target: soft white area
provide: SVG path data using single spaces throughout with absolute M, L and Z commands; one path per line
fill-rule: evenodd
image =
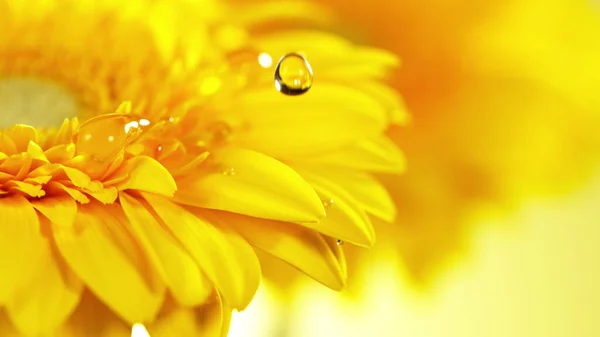
M 140 324 L 135 324 L 132 326 L 132 330 L 131 337 L 150 337 L 150 336 L 144 325 Z
M 273 59 L 272 58 L 268 53 L 263 52 L 261 53 L 260 53 L 258 57 L 258 61 L 261 67 L 266 68 L 267 68 L 271 67 L 273 63 Z
M 280 303 L 273 297 L 273 292 L 267 282 L 263 281 L 252 303 L 242 312 L 233 312 L 232 320 L 228 337 L 242 337 L 259 336 L 263 337 L 274 336 L 283 337 L 277 335 L 277 330 L 281 323 L 280 319 L 281 307 Z
M 293 305 L 294 313 L 285 335 L 268 334 L 265 330 L 258 331 L 251 328 L 257 324 L 275 324 L 270 318 L 272 311 L 256 308 L 245 322 L 247 328 L 241 327 L 245 313 L 240 315 L 237 328 L 247 337 L 329 337 L 334 336 L 355 337 L 483 337 L 600 337 L 600 176 L 587 187 L 559 200 L 530 200 L 509 216 L 502 217 L 484 211 L 474 220 L 473 247 L 469 254 L 454 270 L 447 273 L 428 294 L 418 294 L 409 288 L 402 275 L 403 271 L 390 255 L 383 255 L 379 263 L 372 266 L 370 282 L 364 294 L 353 300 L 328 290 L 312 282 L 307 282 Z
M 77 116 L 78 108 L 78 104 L 72 95 L 63 88 L 52 82 L 42 79 L 22 77 L 9 77 L 0 79 L 0 128 L 6 128 L 16 124 L 26 124 L 38 127 L 56 126 L 60 126 L 65 118 L 70 118 Z

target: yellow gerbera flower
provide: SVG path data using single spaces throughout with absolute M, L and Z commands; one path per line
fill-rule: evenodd
M 407 118 L 397 95 L 379 81 L 398 60 L 385 51 L 355 46 L 337 36 L 314 30 L 283 30 L 279 18 L 327 20 L 327 15 L 316 8 L 297 3 L 233 9 L 216 2 L 118 1 L 28 1 L 11 1 L 0 17 L 0 104 L 4 129 L 0 134 L 0 270 L 0 336 L 128 336 L 136 323 L 144 324 L 152 336 L 205 336 L 226 334 L 231 309 L 244 309 L 252 298 L 260 280 L 260 265 L 253 249 L 264 251 L 289 263 L 331 288 L 342 289 L 347 277 L 341 242 L 370 247 L 376 238 L 367 213 L 390 221 L 396 213 L 387 193 L 367 172 L 399 173 L 403 167 L 402 153 L 383 134 L 390 124 L 403 122 Z M 283 96 L 273 88 L 274 58 L 295 51 L 306 57 L 318 75 L 309 93 L 296 97 Z

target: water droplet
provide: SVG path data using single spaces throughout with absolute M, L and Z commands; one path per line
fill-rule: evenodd
M 324 199 L 323 198 L 322 203 L 325 208 L 325 209 L 329 209 L 334 203 L 334 200 L 332 199 Z
M 345 243 L 341 240 L 337 240 L 337 242 L 336 242 L 338 246 L 341 246 Z
M 223 175 L 232 176 L 236 175 L 237 173 L 234 168 L 228 168 L 223 171 Z
M 95 117 L 88 120 L 80 125 L 73 135 L 73 141 L 76 145 L 77 155 L 87 155 L 98 161 L 104 161 L 112 159 L 119 151 L 129 144 L 139 136 L 145 127 L 150 125 L 150 121 L 133 115 L 125 114 L 109 114 Z
M 294 96 L 306 93 L 312 86 L 314 77 L 312 69 L 305 57 L 297 53 L 288 53 L 281 58 L 278 63 L 275 70 L 275 86 L 277 90 L 286 95 Z

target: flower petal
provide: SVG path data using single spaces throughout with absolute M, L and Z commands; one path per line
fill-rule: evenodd
M 125 193 L 121 192 L 119 198 L 124 211 L 130 221 L 131 229 L 134 234 L 151 261 L 157 268 L 159 273 L 179 304 L 186 306 L 194 306 L 203 303 L 213 290 L 213 286 L 206 279 L 195 262 L 176 240 L 155 218 L 140 201 Z
M 172 196 L 177 189 L 177 185 L 168 170 L 155 160 L 146 156 L 139 156 L 131 159 L 125 163 L 121 170 L 125 170 L 128 174 L 129 178 L 124 182 L 118 185 L 119 190 L 125 190 L 130 189 L 150 192 L 167 196 Z M 119 176 L 119 169 L 115 175 Z
M 120 319 L 103 303 L 97 298 L 87 289 L 83 293 L 78 307 L 68 321 L 53 337 L 127 337 L 131 336 L 131 324 L 127 324 Z
M 32 205 L 24 197 L 16 195 L 11 197 L 0 198 L 0 269 L 2 272 L 2 277 L 0 277 L 0 304 L 4 304 L 9 300 L 15 289 L 20 283 L 31 276 L 37 266 L 32 264 L 39 254 L 39 247 L 34 243 L 42 239 L 38 217 Z
M 151 275 L 144 275 L 153 272 L 145 262 L 138 247 L 123 226 L 126 220 L 117 205 L 109 210 L 107 206 L 102 206 L 95 202 L 79 206 L 74 228 L 55 227 L 53 233 L 59 250 L 69 265 L 91 290 L 116 313 L 129 323 L 151 321 L 158 312 L 163 300 L 164 288 L 154 283 Z
M 22 282 L 13 293 L 6 306 L 7 312 L 13 323 L 22 334 L 29 335 L 41 335 L 57 329 L 65 322 L 78 304 L 83 287 L 83 283 L 65 266 L 61 266 L 61 259 L 52 248 L 48 240 L 41 238 L 29 246 L 31 250 L 33 245 L 38 246 L 40 253 L 32 264 L 36 266 L 34 275 Z M 49 221 L 43 218 L 47 226 L 49 226 Z
M 375 241 L 375 232 L 372 224 L 369 218 L 360 206 L 350 194 L 338 186 L 324 178 L 308 170 L 300 170 L 299 172 L 312 184 L 327 205 L 327 216 L 317 224 L 302 224 L 303 226 L 314 229 L 326 235 L 342 240 L 342 241 L 365 247 L 371 247 Z
M 253 45 L 259 50 L 274 55 L 284 55 L 291 50 L 301 51 L 308 59 L 314 69 L 319 69 L 319 80 L 338 80 L 342 78 L 348 81 L 356 80 L 363 81 L 369 78 L 380 78 L 389 74 L 390 68 L 399 66 L 399 60 L 396 55 L 386 50 L 357 46 L 342 38 L 337 35 L 317 30 L 289 30 L 270 34 L 264 34 L 254 41 Z
M 12 139 L 16 148 L 17 152 L 23 152 L 27 151 L 27 148 L 30 141 L 37 143 L 38 140 L 36 128 L 28 125 L 18 124 L 11 127 L 5 131 L 6 135 Z
M 289 160 L 301 164 L 326 165 L 333 167 L 346 168 L 363 171 L 384 173 L 399 174 L 403 172 L 405 168 L 405 159 L 403 154 L 393 142 L 388 137 L 381 137 L 372 139 L 360 141 L 352 146 L 333 152 L 321 155 L 300 157 Z
M 154 209 L 158 215 L 197 263 L 219 291 L 223 294 L 224 299 L 235 308 L 242 309 L 246 307 L 254 295 L 258 286 L 255 280 L 260 278 L 260 266 L 255 255 L 250 253 L 251 249 L 247 243 L 245 248 L 236 241 L 236 234 L 230 232 L 226 233 L 222 231 L 179 206 L 161 197 L 143 192 L 143 196 Z
M 31 201 L 33 206 L 33 207 L 56 225 L 68 227 L 72 227 L 74 223 L 77 212 L 77 205 L 74 199 L 68 196 L 55 196 L 51 197 Z
M 341 290 L 345 285 L 347 276 L 345 271 L 341 267 L 336 256 L 323 238 L 321 234 L 313 230 L 305 228 L 295 224 L 242 216 L 226 212 L 207 210 L 203 212 L 211 223 L 216 223 L 222 226 L 228 226 L 233 228 L 253 246 L 266 252 L 288 263 L 332 289 Z
M 324 210 L 320 200 L 314 190 L 295 172 L 291 168 L 272 158 L 254 151 L 233 148 L 221 151 L 218 158 L 219 166 L 215 167 L 209 172 L 201 172 L 197 175 L 184 178 L 177 182 L 180 187 L 174 198 L 177 202 L 188 205 L 206 208 L 224 210 L 256 217 L 286 221 L 314 222 L 324 216 Z
M 350 194 L 360 207 L 367 212 L 387 222 L 391 223 L 395 220 L 396 214 L 396 207 L 390 195 L 383 185 L 370 175 L 363 172 L 336 168 L 327 170 L 323 169 L 310 169 L 311 174 L 320 176 L 319 181 L 329 181 Z M 309 170 L 305 167 L 303 171 Z
M 194 308 L 175 308 L 169 312 L 161 316 L 161 319 L 148 327 L 148 331 L 152 337 L 192 336 L 213 337 L 221 337 L 226 323 L 225 309 L 219 297 L 204 305 Z
M 282 95 L 273 95 L 271 87 L 250 91 L 238 98 L 237 103 L 232 109 L 250 124 L 248 132 L 239 132 L 236 136 L 236 142 L 242 145 L 278 158 L 291 158 L 301 155 L 326 152 L 350 145 L 361 139 L 375 137 L 383 133 L 390 121 L 385 106 L 371 96 L 361 91 L 345 85 L 324 83 L 311 89 L 310 94 L 294 97 L 293 105 L 289 103 L 289 97 Z

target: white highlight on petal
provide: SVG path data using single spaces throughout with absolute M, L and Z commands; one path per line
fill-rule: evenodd
M 150 335 L 143 324 L 137 323 L 132 326 L 132 330 L 131 337 L 150 337 Z
M 266 68 L 267 68 L 271 67 L 273 63 L 273 59 L 272 58 L 268 53 L 263 52 L 258 55 L 258 61 L 261 67 Z

